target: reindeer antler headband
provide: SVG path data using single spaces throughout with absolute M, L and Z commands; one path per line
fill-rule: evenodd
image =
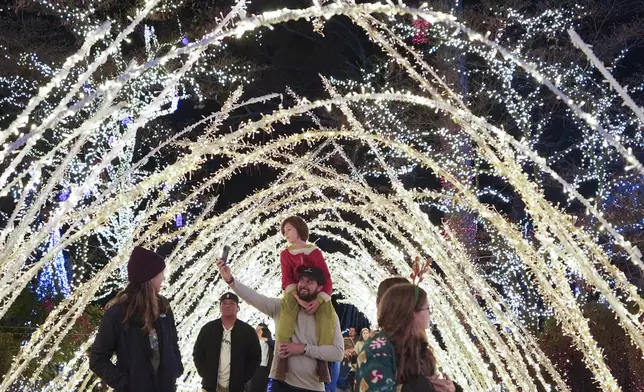
M 417 256 L 412 264 L 412 272 L 410 276 L 414 285 L 414 305 L 416 306 L 418 301 L 419 291 L 419 284 L 423 281 L 424 277 L 423 275 L 428 272 L 431 265 L 432 261 L 431 257 L 427 259 L 421 267 L 421 263 L 420 256 Z

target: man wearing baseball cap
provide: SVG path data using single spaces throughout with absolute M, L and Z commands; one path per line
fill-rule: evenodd
M 260 364 L 261 358 L 261 350 L 257 334 L 253 327 L 237 318 L 239 310 L 239 297 L 230 291 L 222 295 L 220 299 L 221 318 L 210 322 L 203 326 L 197 338 L 193 352 L 193 358 L 198 372 L 202 379 L 202 386 L 204 392 L 243 392 L 246 384 L 251 378 Z
M 290 343 L 276 344 L 274 355 L 288 359 L 288 370 L 284 376 L 277 377 L 277 360 L 273 361 L 270 377 L 273 378 L 272 392 L 296 392 L 317 391 L 321 392 L 325 390 L 324 383 L 320 381 L 318 374 L 318 360 L 329 362 L 338 362 L 342 360 L 344 353 L 344 343 L 340 328 L 340 321 L 336 320 L 332 344 L 318 346 L 318 333 L 314 314 L 308 314 L 306 310 L 301 308 L 297 317 L 296 329 Z M 274 319 L 277 325 L 279 320 L 281 308 L 279 298 L 271 298 L 261 295 L 234 279 L 229 266 L 220 260 L 217 263 L 221 276 L 234 292 L 252 306 Z M 297 271 L 298 280 L 296 289 L 299 298 L 306 302 L 315 300 L 325 281 L 323 272 L 318 267 L 310 266 L 302 266 Z

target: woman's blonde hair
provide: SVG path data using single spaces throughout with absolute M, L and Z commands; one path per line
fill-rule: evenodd
M 122 324 L 129 325 L 134 315 L 140 318 L 143 325 L 142 330 L 146 333 L 150 333 L 154 328 L 154 322 L 158 319 L 160 314 L 166 312 L 169 308 L 169 303 L 164 298 L 157 296 L 151 281 L 147 281 L 142 283 L 130 283 L 122 290 L 107 304 L 106 308 L 119 304 L 124 304 L 125 308 L 125 316 Z
M 394 348 L 397 362 L 397 382 L 401 384 L 420 377 L 428 377 L 434 375 L 436 368 L 436 360 L 428 342 L 425 330 L 419 330 L 415 325 L 415 313 L 426 307 L 428 303 L 426 292 L 417 286 L 408 283 L 395 285 L 387 290 L 380 302 L 378 313 L 378 323 L 381 328 L 388 336 Z

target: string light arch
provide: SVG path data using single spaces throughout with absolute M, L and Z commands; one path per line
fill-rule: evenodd
M 463 31 L 471 39 L 489 46 L 542 82 L 621 154 L 629 170 L 644 173 L 635 156 L 535 68 L 504 48 L 455 21 L 452 15 L 383 4 L 332 4 L 299 10 L 281 10 L 234 20 L 244 7 L 241 1 L 211 34 L 141 65 L 133 64 L 116 80 L 107 81 L 75 102 L 71 98 L 128 34 L 157 4 L 149 0 L 133 21 L 78 79 L 48 118 L 26 130 L 32 111 L 52 90 L 43 87 L 18 119 L 0 134 L 3 145 L 0 157 L 12 170 L 20 168 L 24 158 L 43 132 L 81 114 L 82 107 L 97 104 L 98 109 L 62 139 L 61 144 L 73 143 L 69 156 L 40 183 L 38 200 L 29 207 L 15 227 L 13 220 L 2 232 L 3 248 L 0 252 L 0 315 L 4 315 L 22 288 L 54 257 L 81 238 L 99 230 L 124 206 L 151 199 L 115 257 L 60 303 L 23 347 L 0 386 L 2 392 L 17 384 L 38 385 L 40 374 L 87 305 L 114 271 L 125 262 L 134 245 L 157 246 L 181 238 L 167 261 L 173 277 L 165 292 L 171 297 L 181 333 L 180 346 L 187 360 L 200 325 L 216 316 L 215 300 L 225 287 L 217 277 L 214 261 L 224 242 L 233 246 L 233 269 L 238 279 L 274 296 L 280 292 L 276 253 L 283 244 L 276 227 L 285 216 L 298 212 L 310 218 L 313 233 L 345 245 L 349 253 L 326 253 L 339 290 L 366 315 L 374 316 L 374 288 L 388 273 L 374 258 L 380 255 L 404 275 L 410 272 L 409 261 L 417 255 L 433 258 L 445 275 L 433 272 L 424 285 L 447 351 L 435 345 L 440 364 L 468 390 L 536 390 L 553 386 L 566 391 L 565 376 L 557 371 L 530 334 L 507 308 L 501 296 L 482 278 L 449 226 L 433 225 L 419 207 L 418 199 L 439 196 L 471 210 L 495 229 L 520 256 L 567 335 L 571 337 L 603 390 L 616 391 L 621 389 L 610 372 L 567 283 L 566 270 L 573 267 L 606 298 L 632 342 L 644 352 L 644 332 L 638 320 L 644 310 L 642 298 L 584 228 L 574 227 L 563 212 L 552 206 L 516 162 L 519 155 L 531 160 L 545 173 L 554 177 L 596 217 L 619 245 L 626 249 L 633 264 L 642 270 L 641 254 L 584 198 L 533 151 L 484 119 L 473 115 L 435 72 L 436 87 L 388 43 L 388 36 L 377 34 L 368 24 L 370 13 L 407 14 Z M 297 19 L 327 19 L 337 14 L 350 16 L 418 81 L 430 98 L 404 91 L 340 94 L 327 82 L 330 98 L 279 109 L 257 121 L 241 124 L 235 132 L 219 135 L 220 120 L 228 117 L 242 94 L 237 90 L 197 141 L 179 140 L 174 145 L 189 151 L 169 165 L 122 189 L 114 184 L 102 190 L 83 209 L 75 210 L 83 195 L 146 123 L 166 113 L 161 106 L 173 102 L 179 78 L 191 69 L 205 49 L 227 37 L 239 37 L 255 29 Z M 400 141 L 365 129 L 352 113 L 349 103 L 369 104 L 374 101 L 404 102 L 438 110 L 458 123 L 462 132 L 474 143 L 476 153 L 519 191 L 536 226 L 536 241 L 530 242 L 522 236 L 520 228 L 480 201 L 476 194 L 430 155 Z M 70 188 L 68 197 L 56 205 L 39 231 L 31 234 L 29 226 L 97 125 L 120 120 L 114 113 L 128 102 L 117 102 L 118 92 L 154 66 L 185 54 L 189 59 L 168 80 L 162 92 L 137 110 L 85 181 Z M 229 179 L 241 168 L 261 164 L 283 171 L 280 180 L 218 215 L 211 216 L 217 199 L 213 198 L 194 221 L 172 229 L 175 218 L 213 186 Z M 342 174 L 329 164 L 328 157 L 344 156 L 339 140 L 362 143 L 375 154 L 395 193 L 382 196 L 370 188 L 360 173 Z M 429 168 L 452 185 L 453 194 L 406 189 L 379 152 L 384 147 L 395 149 L 412 163 Z M 294 115 L 312 112 L 323 107 L 337 107 L 348 121 L 348 126 L 337 129 L 316 128 L 261 144 L 252 138 L 260 132 L 270 135 L 276 123 L 288 123 Z M 98 382 L 89 372 L 86 353 L 93 337 L 88 338 L 54 380 L 42 386 L 42 390 L 89 390 Z M 231 160 L 184 198 L 167 206 L 172 187 L 215 155 Z M 70 227 L 41 259 L 23 268 L 31 252 L 63 223 Z M 51 83 L 61 80 L 77 62 L 86 57 L 92 42 L 105 31 L 99 29 L 77 55 L 73 56 Z M 0 176 L 3 193 L 21 185 L 20 179 L 31 175 L 28 169 Z M 180 384 L 182 390 L 193 390 L 199 383 L 193 365 L 187 361 L 186 373 Z M 296 156 L 294 147 L 304 144 L 322 146 L 315 153 Z M 623 89 L 619 90 L 638 119 L 642 114 Z M 242 317 L 250 321 L 260 320 L 254 310 L 245 306 Z M 22 373 L 37 357 L 41 363 L 27 379 Z M 344 212 L 362 219 L 361 225 L 343 220 Z M 48 165 L 44 159 L 31 166 L 38 172 Z M 489 320 L 487 311 L 494 313 L 499 329 Z M 617 284 L 614 290 L 607 282 L 606 274 Z M 485 309 L 476 301 L 477 295 L 485 299 Z M 583 49 L 583 43 L 571 32 L 572 39 Z M 339 196 L 330 199 L 323 191 L 331 191 Z M 21 189 L 20 201 L 29 189 Z M 627 310 L 635 303 L 637 312 Z M 270 95 L 256 100 L 275 99 Z M 132 168 L 116 176 L 126 176 Z

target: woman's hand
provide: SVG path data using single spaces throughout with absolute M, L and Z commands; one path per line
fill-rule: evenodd
M 441 375 L 436 375 L 429 377 L 429 380 L 432 384 L 437 392 L 455 392 L 456 389 L 454 384 L 447 374 L 443 374 L 444 379 L 439 376 Z

